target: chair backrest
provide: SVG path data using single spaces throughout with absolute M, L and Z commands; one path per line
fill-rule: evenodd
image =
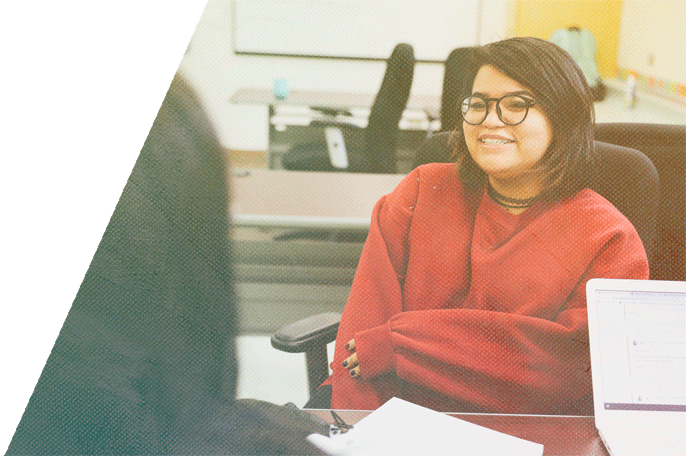
M 631 221 L 640 236 L 650 260 L 652 255 L 655 231 L 657 208 L 657 196 L 659 192 L 659 183 L 657 171 L 649 158 L 640 151 L 629 148 L 596 141 L 599 161 L 589 168 L 587 176 L 588 187 L 607 199 Z M 420 157 L 415 161 L 419 164 L 435 162 L 446 163 L 452 162 L 451 132 L 442 132 L 427 138 L 419 147 L 417 153 Z
M 470 74 L 470 70 L 472 67 L 470 57 L 472 48 L 467 47 L 453 49 L 444 63 L 444 73 L 440 111 L 440 131 L 453 131 L 458 125 L 461 120 L 459 109 L 460 97 L 464 95 L 467 89 L 465 85 L 471 81 Z
M 654 248 L 655 230 L 658 206 L 659 184 L 658 174 L 651 160 L 643 153 L 634 149 L 602 142 L 596 141 L 598 160 L 589 170 L 588 179 L 588 187 L 607 199 L 623 214 L 630 220 L 636 229 L 643 243 L 650 263 Z
M 415 152 L 414 163 L 414 168 L 424 164 L 433 163 L 448 163 L 452 162 L 453 148 L 451 141 L 452 130 L 443 132 L 434 134 L 428 137 L 420 144 Z
M 639 123 L 597 123 L 595 137 L 600 141 L 640 150 L 655 164 L 660 182 L 660 192 L 655 242 L 651 267 L 651 278 L 658 280 L 686 280 L 686 125 L 651 124 Z
M 387 67 L 381 85 L 371 109 L 365 134 L 365 163 L 363 167 L 363 172 L 376 173 L 396 173 L 396 158 L 395 154 L 399 129 L 399 122 L 408 100 L 413 79 L 415 62 L 413 47 L 405 43 L 400 43 L 394 49 L 387 62 Z

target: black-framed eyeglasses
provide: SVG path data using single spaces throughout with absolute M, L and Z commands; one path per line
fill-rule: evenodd
M 462 101 L 461 106 L 461 113 L 465 121 L 472 125 L 479 125 L 487 118 L 491 101 L 495 102 L 497 115 L 502 122 L 508 125 L 517 125 L 523 122 L 526 118 L 530 107 L 536 104 L 535 100 L 523 96 L 510 94 L 499 98 L 485 98 L 478 96 L 471 96 Z

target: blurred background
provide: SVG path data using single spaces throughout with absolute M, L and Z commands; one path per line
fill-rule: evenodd
M 550 40 L 556 34 L 574 27 L 589 32 L 596 52 L 592 62 L 605 91 L 595 105 L 597 122 L 626 122 L 686 124 L 686 7 L 686 2 L 662 0 L 459 0 L 411 0 L 367 2 L 355 0 L 209 0 L 180 64 L 180 70 L 197 89 L 206 106 L 233 167 L 269 168 L 269 155 L 311 139 L 309 124 L 314 112 L 306 106 L 282 106 L 272 113 L 267 103 L 232 101 L 232 97 L 242 89 L 273 90 L 278 79 L 291 94 L 297 91 L 343 92 L 376 94 L 383 77 L 387 58 L 398 41 L 413 44 L 417 60 L 410 95 L 440 97 L 443 86 L 444 61 L 453 48 L 477 45 L 515 36 L 532 36 Z M 284 324 L 323 311 L 342 311 L 362 245 L 358 242 L 332 244 L 308 240 L 285 243 L 274 242 L 274 230 L 236 228 L 233 233 L 237 248 L 242 335 L 238 342 L 241 359 L 239 395 L 283 403 L 291 401 L 302 407 L 307 398 L 304 356 L 280 353 L 270 347 L 269 335 Z M 441 129 L 429 112 L 407 109 L 400 124 L 399 155 L 410 162 L 413 151 L 429 131 Z M 368 110 L 358 109 L 351 114 L 364 126 Z M 633 84 L 630 102 L 626 93 L 628 83 Z
M 589 31 L 595 39 L 597 70 L 609 88 L 608 109 L 598 105 L 598 121 L 673 122 L 686 123 L 686 28 L 682 26 L 686 11 L 686 2 L 678 0 L 489 0 L 369 2 L 385 5 L 383 17 L 364 19 L 355 14 L 365 2 L 353 0 L 313 1 L 209 0 L 180 67 L 200 92 L 219 131 L 223 146 L 234 153 L 234 163 L 265 164 L 268 145 L 267 106 L 229 103 L 233 93 L 244 87 L 272 88 L 275 78 L 286 79 L 289 89 L 377 93 L 386 64 L 380 59 L 366 60 L 339 57 L 360 54 L 355 45 L 369 46 L 368 55 L 390 55 L 395 43 L 383 43 L 374 27 L 395 27 L 395 35 L 414 45 L 418 57 L 411 95 L 441 95 L 443 66 L 441 61 L 422 62 L 421 45 L 435 43 L 425 54 L 442 61 L 454 47 L 475 45 L 515 36 L 533 36 L 549 40 L 556 30 L 575 26 Z M 654 94 L 661 103 L 648 103 L 651 112 L 616 109 L 612 95 L 621 95 L 630 72 L 637 74 L 639 94 Z M 275 53 L 298 53 L 298 37 L 319 31 L 322 27 L 322 23 L 330 31 L 317 58 L 289 57 Z M 250 20 L 264 19 L 275 6 L 284 3 L 308 10 L 307 17 L 296 18 L 270 15 L 268 28 L 256 29 Z M 250 39 L 272 33 L 275 38 L 256 50 L 276 54 L 236 53 L 248 47 Z M 407 16 L 418 18 L 414 24 L 397 24 Z M 316 50 L 313 40 L 302 40 Z

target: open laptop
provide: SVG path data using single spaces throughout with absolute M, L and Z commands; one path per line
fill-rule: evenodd
M 602 279 L 591 279 L 586 286 L 594 401 L 595 423 L 601 437 L 612 456 L 640 455 L 686 455 L 686 282 Z

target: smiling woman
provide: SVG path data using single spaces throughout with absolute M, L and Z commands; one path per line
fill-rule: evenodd
M 643 245 L 632 224 L 604 198 L 585 187 L 580 177 L 594 155 L 592 98 L 584 77 L 570 56 L 554 44 L 533 38 L 515 38 L 476 48 L 470 83 L 459 107 L 465 121 L 454 131 L 456 165 L 432 164 L 418 167 L 375 206 L 370 230 L 339 328 L 332 375 L 326 383 L 332 386 L 331 406 L 335 408 L 374 409 L 394 395 L 442 411 L 563 414 L 592 414 L 585 292 L 585 282 L 594 277 L 648 279 L 648 265 Z
M 465 95 L 465 102 L 475 97 L 486 98 L 495 96 L 520 95 L 528 106 L 516 108 L 519 112 L 511 121 L 503 117 L 503 101 L 498 102 L 494 113 L 489 116 L 490 105 L 477 117 L 462 105 L 464 128 L 457 131 L 456 154 L 463 180 L 479 187 L 487 173 L 491 185 L 513 197 L 530 197 L 536 194 L 553 199 L 579 191 L 583 184 L 580 175 L 596 154 L 593 139 L 593 100 L 581 70 L 564 50 L 545 41 L 529 38 L 519 38 L 496 43 L 476 50 L 474 66 L 475 74 L 470 96 Z M 482 144 L 491 137 L 512 141 L 510 160 L 519 162 L 519 177 L 541 181 L 530 188 L 517 186 L 517 181 L 499 180 L 479 163 L 484 157 Z M 505 167 L 508 160 L 504 154 L 496 157 L 491 154 L 490 159 Z

